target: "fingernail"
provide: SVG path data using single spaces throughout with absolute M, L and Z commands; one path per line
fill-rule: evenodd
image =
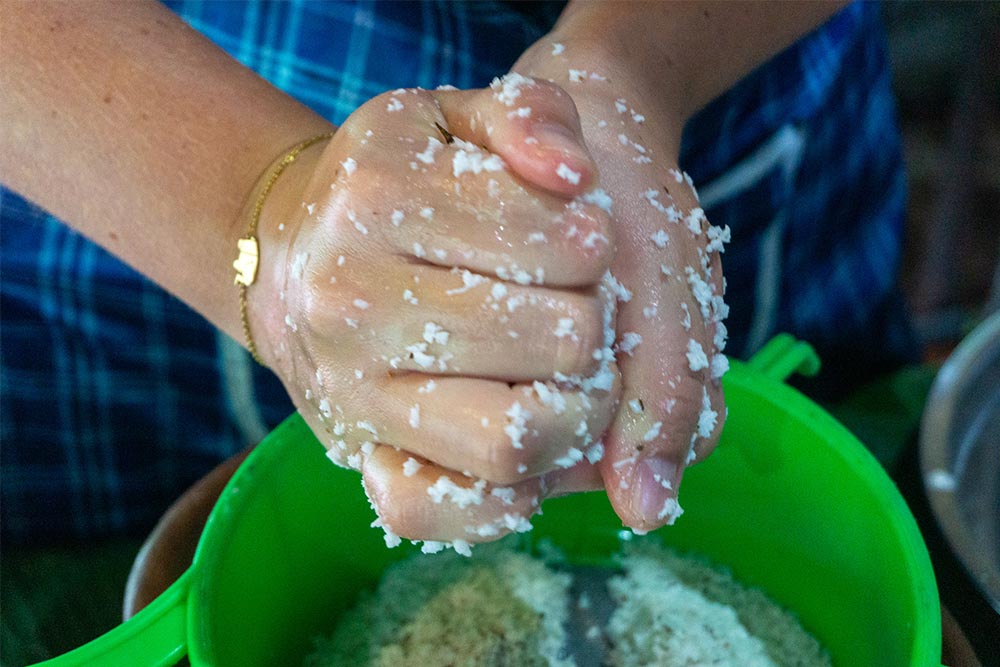
M 566 157 L 588 159 L 587 153 L 576 134 L 569 128 L 559 123 L 540 123 L 534 127 L 534 135 L 539 141 L 538 146 L 540 150 L 549 151 L 555 151 Z
M 675 486 L 677 468 L 674 463 L 657 457 L 651 457 L 640 462 L 636 468 L 637 496 L 637 506 L 644 521 L 650 524 L 658 524 L 664 521 L 670 526 L 683 512 L 676 499 L 677 493 Z

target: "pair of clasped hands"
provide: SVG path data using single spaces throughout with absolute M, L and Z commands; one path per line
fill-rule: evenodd
M 250 294 L 251 323 L 263 360 L 281 376 L 296 405 L 336 464 L 356 468 L 391 546 L 399 538 L 467 545 L 528 529 L 544 497 L 603 488 L 624 524 L 641 533 L 672 522 L 681 512 L 676 496 L 686 466 L 705 457 L 716 443 L 726 414 L 719 379 L 725 370 L 720 231 L 705 220 L 690 182 L 677 169 L 676 141 L 600 75 L 577 72 L 559 83 L 512 74 L 482 90 L 397 90 L 372 99 L 353 113 L 327 145 L 305 151 L 285 187 L 286 203 L 269 203 L 261 223 L 262 272 Z

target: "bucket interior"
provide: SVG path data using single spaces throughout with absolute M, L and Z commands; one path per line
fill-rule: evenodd
M 734 363 L 724 385 L 730 415 L 720 445 L 710 458 L 687 471 L 679 499 L 687 512 L 674 526 L 655 532 L 668 545 L 709 558 L 795 612 L 803 624 L 830 652 L 835 665 L 938 666 L 941 646 L 939 603 L 929 558 L 910 513 L 892 483 L 865 449 L 827 414 L 793 390 Z M 199 574 L 189 610 L 189 651 L 193 665 L 242 666 L 298 665 L 312 648 L 312 637 L 330 633 L 339 616 L 365 588 L 372 588 L 386 564 L 415 552 L 412 546 L 386 550 L 380 530 L 368 527 L 374 516 L 360 488 L 360 475 L 333 466 L 301 420 L 294 416 L 263 442 L 231 481 L 211 516 L 196 557 Z M 546 501 L 529 539 L 549 538 L 573 559 L 600 559 L 620 548 L 621 525 L 603 493 L 591 493 Z

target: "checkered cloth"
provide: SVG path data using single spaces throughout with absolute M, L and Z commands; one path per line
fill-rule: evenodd
M 260 438 L 293 409 L 276 378 L 182 304 L 90 242 L 9 191 L 0 191 L 2 230 L 0 436 L 2 536 L 8 543 L 146 530 L 182 490 L 220 460 Z M 779 329 L 811 341 L 832 358 L 849 349 L 854 364 L 833 364 L 839 370 L 877 365 L 905 353 L 907 340 L 892 288 L 898 262 L 905 187 L 884 49 L 875 6 L 855 4 L 755 72 L 692 120 L 684 136 L 682 164 L 695 178 L 712 222 L 732 226 L 734 240 L 724 259 L 729 288 L 731 353 L 747 356 Z M 237 59 L 337 124 L 368 98 L 391 88 L 449 83 L 463 88 L 484 86 L 549 29 L 562 7 L 558 4 L 430 2 L 169 2 L 176 12 Z

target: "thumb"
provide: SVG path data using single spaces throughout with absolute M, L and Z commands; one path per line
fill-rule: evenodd
M 692 371 L 686 354 L 689 332 L 676 330 L 672 323 L 635 316 L 640 303 L 626 303 L 620 310 L 619 321 L 627 331 L 619 336 L 617 348 L 623 384 L 623 401 L 605 441 L 606 455 L 599 465 L 611 503 L 625 524 L 640 531 L 648 531 L 673 522 L 682 512 L 678 494 L 685 467 L 694 460 L 693 448 L 699 441 L 715 442 L 722 423 L 716 406 L 722 403 L 721 387 L 709 379 L 705 370 Z M 669 303 L 658 303 L 659 309 L 668 309 Z M 700 327 L 696 334 L 701 338 L 704 334 Z
M 560 87 L 547 81 L 511 73 L 494 81 L 490 88 L 472 91 L 434 91 L 435 96 L 452 134 L 501 156 L 519 177 L 538 187 L 570 198 L 585 193 L 597 179 L 597 168 L 585 144 L 577 110 L 570 96 Z
M 601 465 L 601 471 L 608 497 L 616 512 L 625 524 L 640 532 L 646 532 L 674 522 L 683 511 L 678 502 L 678 492 L 684 471 L 687 446 L 692 430 L 682 414 L 665 420 L 645 410 L 636 415 L 626 403 L 622 408 L 606 438 L 607 455 Z

